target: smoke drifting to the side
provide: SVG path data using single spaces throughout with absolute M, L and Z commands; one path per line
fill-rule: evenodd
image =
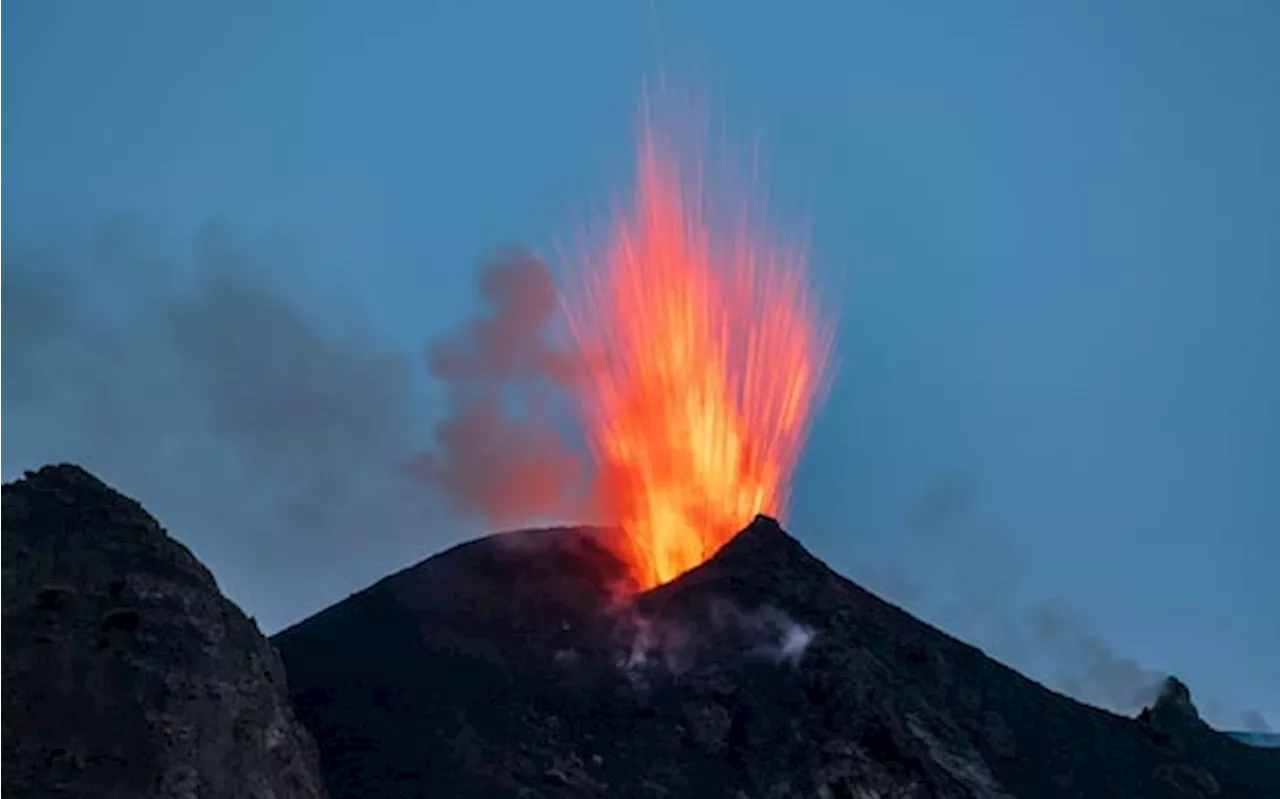
M 141 501 L 212 566 L 233 598 L 260 615 L 267 630 L 297 619 L 455 537 L 428 511 L 421 492 L 398 472 L 418 435 L 412 361 L 361 327 L 355 315 L 315 313 L 288 282 L 291 255 L 287 250 L 248 244 L 219 228 L 208 228 L 189 245 L 169 248 L 136 226 L 114 223 L 91 234 L 17 248 L 5 241 L 3 287 L 4 477 L 53 461 L 78 461 Z
M 1158 696 L 1166 674 L 1146 667 L 1133 658 L 1118 655 L 1104 638 L 1087 628 L 1081 619 L 1059 603 L 1046 602 L 1032 609 L 1030 615 L 1031 639 L 1056 665 L 1054 677 L 1065 692 L 1102 706 L 1126 713 L 1131 713 L 1154 702 Z
M 268 629 L 296 620 L 341 595 L 467 535 L 554 518 L 559 521 L 581 518 L 582 462 L 556 421 L 572 362 L 551 341 L 559 298 L 548 266 L 523 251 L 505 251 L 480 266 L 478 283 L 483 308 L 470 324 L 427 347 L 425 365 L 370 332 L 350 309 L 337 305 L 321 314 L 308 300 L 290 251 L 245 242 L 221 227 L 209 226 L 187 246 L 168 248 L 136 225 L 116 222 L 93 232 L 19 249 L 5 243 L 3 296 L 5 479 L 50 461 L 77 461 L 141 500 L 221 574 L 232 597 L 261 613 Z M 435 409 L 414 387 L 414 372 L 424 367 L 446 391 L 448 406 L 433 432 L 426 421 Z
M 1265 717 L 1259 712 L 1255 710 L 1249 710 L 1242 713 L 1242 726 L 1245 731 L 1268 733 L 1274 731 Z
M 572 379 L 572 361 L 551 342 L 551 326 L 558 304 L 558 293 L 549 267 L 526 251 L 507 251 L 488 262 L 480 273 L 479 288 L 486 307 L 478 317 L 452 336 L 430 344 L 426 359 L 431 374 L 448 388 L 450 412 L 434 429 L 435 448 L 415 456 L 409 470 L 444 498 L 453 511 L 482 517 L 492 527 L 506 527 L 544 519 L 576 517 L 584 473 L 582 459 L 555 424 L 555 410 L 562 397 L 556 392 Z
M 77 461 L 141 500 L 220 573 L 231 596 L 261 614 L 268 630 L 298 619 L 341 595 L 467 535 L 548 520 L 576 520 L 582 517 L 583 464 L 558 422 L 572 363 L 551 339 L 559 298 L 549 267 L 524 251 L 504 251 L 479 269 L 480 314 L 460 330 L 427 346 L 425 365 L 371 331 L 349 307 L 330 302 L 321 313 L 294 252 L 250 243 L 215 225 L 177 247 L 132 223 L 111 223 L 89 233 L 5 248 L 3 294 L 4 478 L 51 461 Z M 415 372 L 424 368 L 446 392 L 447 408 L 435 408 L 414 387 Z M 427 419 L 444 415 L 432 431 Z
M 915 541 L 914 556 L 908 560 L 862 565 L 857 574 L 868 586 L 932 619 L 945 629 L 981 645 L 992 654 L 1045 681 L 1050 686 L 1083 701 L 1130 716 L 1157 698 L 1167 672 L 1118 651 L 1088 620 L 1058 600 L 1033 598 L 1022 592 L 1021 570 L 1010 540 L 971 523 L 978 495 L 973 479 L 961 472 L 938 477 L 907 510 L 906 523 Z M 1234 708 L 1210 690 L 1197 693 L 1197 704 L 1213 723 L 1252 729 L 1266 728 L 1268 722 L 1257 711 Z M 929 566 L 926 561 L 946 563 L 942 581 L 922 578 Z

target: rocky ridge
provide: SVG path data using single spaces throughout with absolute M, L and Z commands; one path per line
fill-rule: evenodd
M 77 466 L 48 466 L 3 486 L 3 794 L 8 799 L 68 797 L 90 799 L 322 799 L 326 794 L 314 741 L 296 719 L 288 701 L 285 674 L 279 655 L 251 620 L 221 594 L 211 573 L 138 505 Z

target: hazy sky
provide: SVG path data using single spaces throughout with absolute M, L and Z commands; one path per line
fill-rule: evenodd
M 733 132 L 761 141 L 770 204 L 780 229 L 807 235 L 829 291 L 841 291 L 840 375 L 802 463 L 789 528 L 830 565 L 1064 690 L 1117 708 L 1164 670 L 1182 675 L 1213 720 L 1235 726 L 1280 720 L 1280 223 L 1280 4 L 1257 2 L 621 2 L 12 2 L 4 32 L 4 478 L 50 460 L 79 460 L 141 501 L 213 568 L 225 590 L 272 632 L 452 542 L 487 531 L 398 480 L 393 468 L 425 447 L 447 396 L 427 378 L 423 344 L 453 331 L 476 312 L 475 267 L 499 245 L 524 244 L 550 257 L 592 211 L 627 192 L 639 89 L 660 59 L 707 91 Z

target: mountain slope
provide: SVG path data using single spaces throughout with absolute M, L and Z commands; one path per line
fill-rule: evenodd
M 8 799 L 74 797 L 89 799 L 247 799 L 317 799 L 326 796 L 314 742 L 293 717 L 280 658 L 248 617 L 221 595 L 211 574 L 141 508 L 77 466 L 49 466 L 3 487 L 3 795 Z
M 615 590 L 623 571 L 602 541 L 608 531 L 578 528 L 508 533 L 465 544 L 398 573 L 277 636 L 300 715 L 316 735 L 334 797 L 681 797 L 1082 797 L 1093 799 L 1280 796 L 1280 756 L 1218 735 L 1199 720 L 1182 685 L 1171 680 L 1160 704 L 1138 720 L 1124 719 L 1055 694 L 874 596 L 828 569 L 769 519 L 759 518 L 710 560 L 672 583 L 631 599 Z

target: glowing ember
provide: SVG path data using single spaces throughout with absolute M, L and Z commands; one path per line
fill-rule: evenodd
M 659 147 L 651 128 L 645 127 L 640 140 L 635 205 L 629 218 L 618 219 L 604 253 L 584 264 L 580 295 L 572 297 L 567 309 L 577 348 L 591 368 L 577 390 L 588 441 L 599 468 L 601 509 L 625 530 L 626 558 L 641 589 L 668 581 L 708 559 L 758 512 L 778 516 L 785 510 L 790 479 L 822 389 L 832 343 L 832 328 L 822 320 L 807 284 L 805 258 L 768 242 L 749 217 L 746 203 L 731 199 L 738 217 L 721 226 L 711 215 L 701 188 L 705 181 L 701 167 L 690 169 Z

